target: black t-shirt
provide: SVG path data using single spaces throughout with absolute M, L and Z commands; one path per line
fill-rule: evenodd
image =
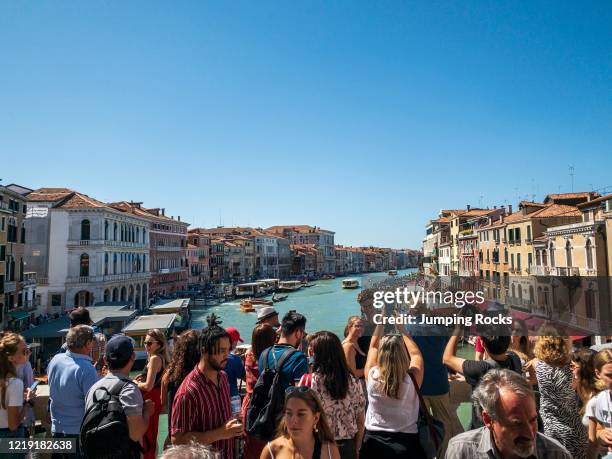
M 481 361 L 469 360 L 465 360 L 463 363 L 463 374 L 467 383 L 472 386 L 472 391 L 477 386 L 481 379 L 489 370 L 494 368 L 505 369 L 509 369 L 522 374 L 522 367 L 519 356 L 512 352 L 507 353 L 508 358 L 502 361 L 486 360 Z M 473 402 L 472 407 L 472 420 L 470 426 L 470 430 L 484 426 L 480 418 L 477 413 L 476 406 Z

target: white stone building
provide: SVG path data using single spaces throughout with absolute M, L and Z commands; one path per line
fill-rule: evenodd
M 151 275 L 149 269 L 149 220 L 122 212 L 83 194 L 64 188 L 41 188 L 28 195 L 28 211 L 25 224 L 30 237 L 26 244 L 26 258 L 28 270 L 37 272 L 39 285 L 37 293 L 40 297 L 39 313 L 52 313 L 79 306 L 89 306 L 103 302 L 131 302 L 137 309 L 148 305 L 149 287 Z

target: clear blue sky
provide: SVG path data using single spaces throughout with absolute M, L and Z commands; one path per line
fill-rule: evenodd
M 314 224 L 336 231 L 337 243 L 420 248 L 425 223 L 441 208 L 511 204 L 532 193 L 540 200 L 547 192 L 570 191 L 569 164 L 575 165 L 575 191 L 612 185 L 612 2 L 548 2 L 310 1 L 299 2 L 7 1 L 0 3 L 0 176 L 4 183 L 16 182 L 31 187 L 70 187 L 104 201 L 131 199 L 159 208 L 199 226 L 232 225 Z

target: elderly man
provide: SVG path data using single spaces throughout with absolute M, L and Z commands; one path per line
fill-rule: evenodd
M 448 445 L 445 458 L 450 459 L 516 459 L 520 458 L 549 459 L 571 459 L 569 452 L 557 441 L 537 431 L 537 414 L 534 393 L 528 382 L 522 375 L 507 369 L 492 369 L 485 374 L 473 393 L 473 397 L 485 426 L 458 435 L 451 439 Z
M 78 437 L 82 420 L 85 412 L 85 396 L 89 390 L 98 378 L 96 370 L 92 362 L 91 351 L 95 344 L 94 332 L 91 326 L 83 325 L 78 325 L 69 329 L 66 339 L 67 351 L 54 356 L 47 369 L 50 392 L 50 411 L 53 437 L 57 438 L 72 437 Z M 54 457 L 62 457 L 62 454 L 54 454 Z M 72 454 L 70 457 L 74 459 L 76 455 Z M 77 458 L 81 456 L 77 450 Z

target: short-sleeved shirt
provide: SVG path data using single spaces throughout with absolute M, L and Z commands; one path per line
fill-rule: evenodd
M 344 399 L 337 400 L 333 399 L 325 387 L 323 377 L 316 372 L 312 374 L 310 387 L 317 393 L 323 406 L 323 410 L 327 418 L 327 421 L 334 433 L 335 440 L 344 440 L 354 438 L 358 431 L 356 420 L 358 416 L 364 414 L 365 406 L 365 395 L 363 391 L 363 387 L 359 380 L 351 374 L 348 375 L 349 383 L 347 393 Z
M 393 432 L 414 433 L 418 433 L 417 423 L 419 411 L 419 399 L 410 376 L 406 374 L 399 391 L 399 399 L 391 398 L 385 395 L 382 391 L 382 383 L 376 380 L 381 375 L 377 366 L 370 368 L 367 381 L 367 393 L 369 403 L 365 419 L 365 426 L 367 430 Z
M 227 375 L 223 370 L 218 373 L 218 385 L 205 376 L 196 365 L 195 367 L 182 382 L 175 396 L 172 409 L 171 435 L 190 432 L 207 432 L 218 428 L 226 424 L 231 418 L 231 410 L 229 385 Z M 234 439 L 219 440 L 212 443 L 212 447 L 221 453 L 222 459 L 234 459 Z
M 297 383 L 303 375 L 309 372 L 308 362 L 306 357 L 301 351 L 296 351 L 285 361 L 281 369 L 281 375 L 284 380 L 290 383 Z M 266 351 L 262 352 L 262 354 L 259 358 L 258 365 L 259 370 L 261 371 L 265 368 L 273 368 L 275 364 L 280 358 L 284 351 L 294 348 L 292 346 L 284 344 L 278 344 L 271 347 L 272 351 L 268 353 L 268 360 L 267 365 L 263 365 L 263 357 Z
M 449 393 L 450 387 L 448 379 L 448 371 L 443 362 L 443 356 L 446 345 L 449 339 L 448 336 L 418 336 L 416 335 L 412 337 L 422 354 L 424 363 L 424 375 L 421 390 L 422 394 L 426 396 L 434 396 L 443 395 Z
M 226 366 L 225 371 L 227 375 L 230 388 L 230 396 L 238 395 L 238 387 L 237 380 L 243 380 L 245 377 L 245 370 L 244 365 L 240 356 L 232 353 L 228 357 L 227 365 Z
M 94 405 L 93 394 L 99 389 L 104 388 L 109 391 L 118 384 L 119 380 L 126 382 L 119 394 L 119 400 L 126 416 L 142 416 L 144 401 L 141 392 L 136 384 L 129 379 L 128 375 L 117 373 L 109 373 L 93 385 L 87 394 L 86 401 L 86 411 Z M 99 391 L 99 397 L 103 396 L 105 392 Z
M 5 407 L 17 407 L 21 408 L 23 405 L 23 401 L 24 387 L 23 382 L 18 378 L 12 377 L 8 379 L 6 384 L 5 399 Z M 0 404 L 0 428 L 5 429 L 9 427 L 8 422 L 8 409 L 2 409 Z
M 52 359 L 47 369 L 49 388 L 50 410 L 52 426 L 52 432 L 73 435 L 80 434 L 80 427 L 85 411 L 85 397 L 89 390 L 98 380 L 98 376 L 90 356 L 66 351 L 68 352 L 56 354 Z
M 513 370 L 520 373 L 522 369 L 519 357 L 512 352 L 507 352 L 508 358 L 502 361 L 495 361 L 497 365 L 487 360 L 480 361 L 470 360 L 465 360 L 463 363 L 463 374 L 465 377 L 466 382 L 472 386 L 472 390 L 476 387 L 484 375 L 491 369 L 496 368 Z M 474 402 L 472 405 L 472 418 L 470 426 L 472 429 L 483 426 L 482 421 L 478 415 Z
M 499 454 L 492 441 L 490 432 L 485 426 L 477 429 L 471 430 L 460 434 L 450 439 L 446 450 L 445 459 L 500 459 Z M 536 434 L 535 449 L 534 454 L 528 456 L 528 459 L 571 459 L 572 457 L 568 451 L 557 441 L 539 432 Z

